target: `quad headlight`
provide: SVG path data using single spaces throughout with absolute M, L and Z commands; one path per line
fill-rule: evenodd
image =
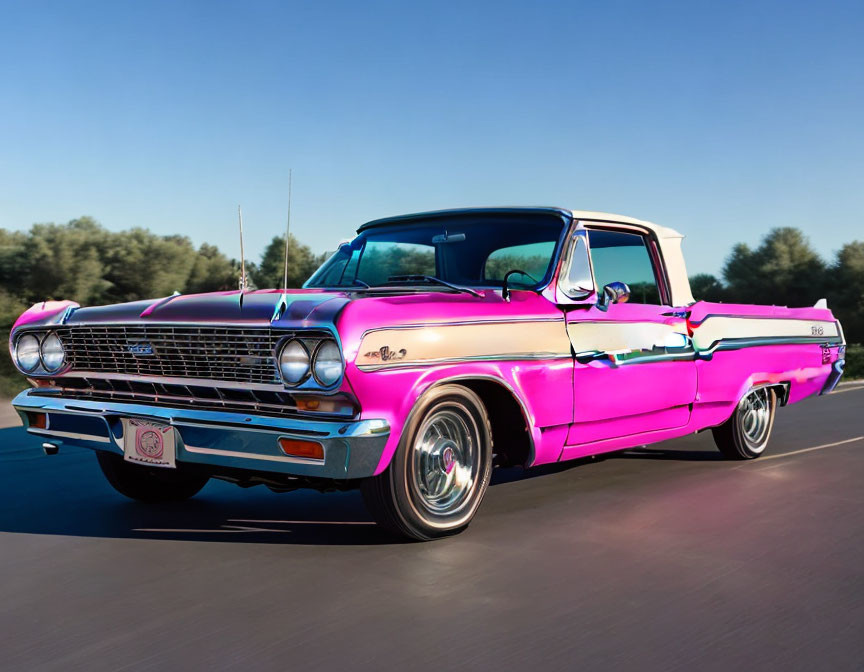
M 311 367 L 311 359 L 308 351 L 305 345 L 299 340 L 294 339 L 285 344 L 280 353 L 279 358 L 279 367 L 282 378 L 287 385 L 296 385 L 303 381 L 308 375 Z
M 284 383 L 291 387 L 298 386 L 311 376 L 315 383 L 322 387 L 329 388 L 335 385 L 342 377 L 344 366 L 339 346 L 335 340 L 330 339 L 316 340 L 295 338 L 290 340 L 282 347 L 278 357 L 279 370 Z
M 336 383 L 342 375 L 344 366 L 343 365 L 340 349 L 336 342 L 331 340 L 325 340 L 320 343 L 316 349 L 313 359 L 312 372 L 313 376 L 318 383 L 324 387 L 329 387 Z
M 31 334 L 25 334 L 18 339 L 15 345 L 14 353 L 16 364 L 20 370 L 26 373 L 32 372 L 38 367 L 40 360 L 40 344 L 38 338 Z
M 57 334 L 52 332 L 43 339 L 40 347 L 41 359 L 44 369 L 49 373 L 53 373 L 59 370 L 63 365 L 65 361 L 65 352 L 63 344 Z

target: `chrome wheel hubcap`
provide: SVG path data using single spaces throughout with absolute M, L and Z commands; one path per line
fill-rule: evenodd
M 451 514 L 460 509 L 467 501 L 476 484 L 479 470 L 477 429 L 469 413 L 459 405 L 458 407 L 437 410 L 428 416 L 419 429 L 414 444 L 412 467 L 412 477 L 414 488 L 424 508 L 435 514 Z
M 750 449 L 754 452 L 761 452 L 765 446 L 765 440 L 770 429 L 771 413 L 768 390 L 763 387 L 752 392 L 742 400 L 739 410 L 741 426 L 744 435 L 750 445 Z

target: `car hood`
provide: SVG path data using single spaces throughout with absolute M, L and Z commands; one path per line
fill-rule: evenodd
M 499 292 L 484 290 L 479 297 L 438 291 L 390 291 L 381 293 L 347 292 L 311 289 L 263 290 L 244 292 L 242 298 L 238 291 L 173 296 L 104 306 L 82 307 L 72 302 L 46 302 L 35 305 L 23 314 L 16 323 L 15 328 L 69 325 L 142 325 L 149 324 L 200 325 L 233 327 L 312 328 L 335 329 L 338 320 L 340 333 L 344 331 L 357 336 L 367 329 L 388 326 L 469 321 L 562 317 L 553 305 L 533 292 L 513 291 L 510 301 L 503 301 Z
M 15 327 L 87 324 L 121 324 L 140 325 L 153 323 L 190 324 L 202 324 L 226 326 L 250 326 L 299 327 L 332 323 L 335 316 L 349 300 L 346 293 L 315 290 L 264 290 L 246 292 L 241 296 L 238 291 L 188 295 L 176 295 L 158 299 L 82 308 L 72 302 L 48 302 L 37 304 L 23 314 L 16 323 Z

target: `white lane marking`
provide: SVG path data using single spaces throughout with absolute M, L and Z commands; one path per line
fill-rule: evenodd
M 267 520 L 245 519 L 229 519 L 229 522 L 248 523 L 290 524 L 326 525 L 376 525 L 371 521 L 326 521 L 304 520 Z
M 859 386 L 851 387 L 845 387 L 841 389 L 836 389 L 829 394 L 835 394 L 847 392 L 857 390 L 864 389 L 864 385 Z
M 840 441 L 807 448 L 785 453 L 766 456 L 751 463 L 755 464 L 759 464 L 765 461 L 775 459 L 790 457 L 796 455 L 838 446 L 855 442 L 860 441 L 864 438 L 864 436 L 860 436 Z

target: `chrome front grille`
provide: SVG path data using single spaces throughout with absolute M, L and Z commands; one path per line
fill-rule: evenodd
M 57 332 L 64 345 L 72 372 L 83 372 L 177 379 L 197 379 L 235 384 L 282 385 L 274 355 L 277 342 L 295 332 L 265 328 L 146 325 L 85 325 L 59 328 Z M 303 331 L 303 338 L 320 339 L 327 334 Z
M 246 413 L 260 415 L 283 417 L 303 417 L 294 394 L 284 391 L 253 390 L 237 388 L 229 388 L 93 378 L 63 377 L 47 388 L 37 388 L 32 391 L 33 395 L 58 396 L 67 399 L 148 405 L 177 408 Z M 343 395 L 336 395 L 327 399 L 325 408 L 317 408 L 317 415 L 352 416 L 358 412 L 353 402 Z M 305 408 L 305 417 L 309 417 L 309 409 Z

